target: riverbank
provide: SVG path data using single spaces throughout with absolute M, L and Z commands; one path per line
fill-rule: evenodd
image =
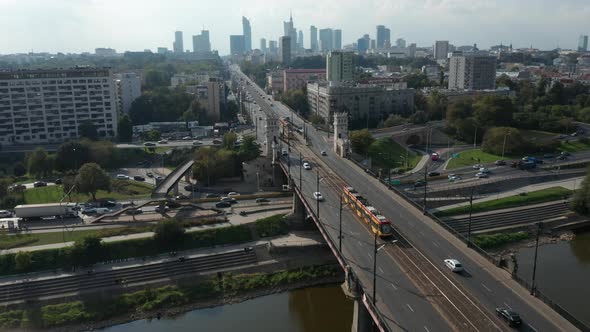
M 226 273 L 211 277 L 181 281 L 174 285 L 123 294 L 109 299 L 89 298 L 67 303 L 47 305 L 42 307 L 8 311 L 0 315 L 0 329 L 25 329 L 29 331 L 77 331 L 98 329 L 142 319 L 155 319 L 165 317 L 172 317 L 192 310 L 236 303 L 262 296 L 308 287 L 341 283 L 344 277 L 341 268 L 336 264 L 313 266 L 267 273 L 238 274 Z
M 487 249 L 486 251 L 493 256 L 498 258 L 505 257 L 509 255 L 517 253 L 520 250 L 524 248 L 531 248 L 535 246 L 536 242 L 534 234 L 529 237 L 520 241 L 513 242 L 494 248 Z M 576 236 L 574 232 L 570 230 L 564 230 L 562 231 L 556 231 L 549 234 L 544 234 L 539 237 L 539 246 L 555 244 L 563 242 L 569 242 L 574 240 Z

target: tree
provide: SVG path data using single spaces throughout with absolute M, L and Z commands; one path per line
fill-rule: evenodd
M 295 90 L 290 90 L 284 93 L 281 97 L 281 101 L 291 108 L 293 110 L 305 116 L 309 113 L 309 107 L 307 99 L 307 96 L 305 91 L 301 89 L 293 89 Z
M 88 266 L 101 261 L 106 257 L 105 249 L 100 238 L 95 235 L 90 235 L 76 241 L 70 250 L 71 260 L 73 266 Z
M 73 141 L 69 141 L 64 143 L 59 146 L 55 156 L 55 160 L 56 168 L 61 171 L 73 170 L 77 170 L 81 165 L 90 161 L 90 152 L 89 145 L 86 143 Z
M 517 90 L 518 86 L 508 75 L 504 74 L 501 75 L 501 76 L 496 79 L 496 86 L 501 87 L 507 87 L 512 91 L 513 91 Z
M 182 225 L 177 221 L 173 219 L 169 219 L 159 222 L 156 226 L 154 232 L 154 239 L 160 248 L 169 249 L 176 247 L 181 244 L 184 238 L 185 231 Z
M 590 176 L 589 176 L 590 168 L 589 171 L 584 179 L 580 188 L 576 191 L 571 204 L 573 210 L 582 215 L 590 215 Z
M 324 118 L 317 114 L 311 114 L 309 117 L 309 121 L 314 125 L 321 125 L 325 124 L 325 122 Z
M 495 127 L 487 130 L 483 140 L 482 149 L 485 152 L 497 155 L 501 155 L 503 150 L 506 155 L 512 155 L 524 152 L 527 148 L 527 142 L 523 137 L 518 129 L 507 127 Z
M 161 136 L 160 132 L 154 129 L 150 129 L 147 133 L 146 131 L 144 138 L 148 141 L 156 141 L 160 140 Z
M 44 176 L 48 175 L 52 169 L 52 163 L 46 151 L 42 148 L 37 148 L 27 157 L 28 168 L 28 172 L 35 177 Z
M 86 138 L 92 140 L 97 140 L 99 135 L 97 129 L 97 128 L 94 123 L 90 120 L 85 120 L 79 124 L 78 131 L 80 138 Z
M 400 125 L 405 123 L 406 121 L 404 118 L 397 114 L 390 114 L 386 120 L 385 119 L 384 126 L 387 127 L 391 127 Z
M 255 137 L 251 136 L 245 136 L 243 141 L 238 151 L 238 156 L 241 161 L 248 161 L 256 159 L 260 156 L 260 149 L 259 145 L 255 142 Z
M 15 256 L 15 269 L 20 272 L 26 272 L 31 267 L 32 263 L 32 255 L 30 252 L 26 251 L 19 251 Z
M 237 134 L 234 132 L 228 132 L 224 134 L 223 137 L 222 147 L 226 149 L 234 149 L 237 139 Z
M 13 172 L 15 176 L 20 177 L 25 175 L 27 170 L 22 162 L 18 162 L 14 165 L 13 170 Z
M 427 98 L 426 106 L 426 110 L 428 114 L 428 118 L 432 120 L 438 120 L 442 119 L 447 109 L 448 103 L 448 98 L 437 90 L 433 90 Z
M 130 142 L 132 141 L 133 131 L 133 125 L 128 115 L 123 115 L 119 120 L 117 129 L 118 139 L 121 142 Z
M 410 74 L 405 76 L 404 79 L 407 83 L 407 87 L 409 88 L 418 89 L 416 90 L 421 89 L 425 87 L 430 87 L 437 84 L 428 78 L 426 74 L 419 72 L 421 73 L 414 74 Z
M 484 96 L 476 101 L 474 105 L 474 112 L 475 120 L 479 126 L 485 127 L 500 126 L 507 126 L 511 125 L 513 118 L 513 114 L 517 111 L 511 99 L 507 97 L 499 96 Z
M 5 197 L 7 196 L 9 191 L 8 189 L 11 184 L 11 182 L 9 179 L 5 178 L 0 178 L 0 199 Z
M 89 149 L 89 161 L 91 161 L 99 164 L 101 167 L 106 168 L 113 166 L 116 152 L 116 147 L 112 142 L 108 141 L 96 141 L 94 142 L 86 142 Z
M 367 129 L 361 129 L 363 130 L 358 130 L 350 132 L 349 138 L 350 140 L 352 151 L 358 154 L 363 155 L 367 155 L 369 146 L 373 143 L 374 139 L 371 134 Z
M 416 111 L 415 113 L 410 116 L 409 120 L 411 123 L 418 124 L 423 124 L 427 122 L 428 122 L 429 119 L 427 113 L 423 111 Z
M 222 122 L 229 122 L 235 119 L 236 119 L 239 109 L 238 104 L 233 100 L 229 100 L 221 110 L 220 118 Z
M 87 163 L 82 166 L 79 171 L 75 181 L 76 187 L 77 192 L 91 195 L 94 202 L 96 199 L 96 194 L 98 190 L 110 191 L 111 180 L 109 176 L 98 164 L 94 163 Z

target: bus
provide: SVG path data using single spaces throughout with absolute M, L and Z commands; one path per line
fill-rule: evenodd
M 389 220 L 385 217 L 374 207 L 370 205 L 369 201 L 365 198 L 352 187 L 344 187 L 343 194 L 343 201 L 349 205 L 355 214 L 371 227 L 372 232 L 381 237 L 387 237 L 393 235 L 393 229 Z

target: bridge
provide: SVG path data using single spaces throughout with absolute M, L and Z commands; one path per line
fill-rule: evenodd
M 178 188 L 179 182 L 182 176 L 187 176 L 192 167 L 195 161 L 191 159 L 183 164 L 177 167 L 164 179 L 157 184 L 153 191 L 151 195 L 152 198 L 165 198 L 168 193 L 173 189 L 174 189 L 176 195 L 178 192 Z
M 346 273 L 346 291 L 356 301 L 352 331 L 371 331 L 375 325 L 380 331 L 509 331 L 508 326 L 495 315 L 495 308 L 502 306 L 518 311 L 525 322 L 524 331 L 577 331 L 574 326 L 513 280 L 509 274 L 466 246 L 463 240 L 434 222 L 419 209 L 344 158 L 331 151 L 336 147 L 333 134 L 331 139 L 311 127 L 306 133 L 306 139 L 300 138 L 299 142 L 291 141 L 292 152 L 277 163 L 285 174 L 296 195 L 295 212 L 312 218 Z M 391 220 L 395 230 L 393 239 L 380 239 L 340 201 L 343 186 L 352 186 L 383 214 Z M 251 83 L 243 86 L 259 105 L 269 103 L 258 96 L 260 89 L 234 66 L 231 71 L 234 78 Z M 447 270 L 441 261 L 451 257 L 460 260 L 466 268 L 466 272 L 460 275 Z M 270 110 L 278 116 L 287 116 L 285 108 L 274 105 Z M 315 201 L 312 194 L 319 190 L 326 199 L 322 202 Z M 302 160 L 312 162 L 313 170 L 302 169 Z M 319 151 L 329 151 L 327 156 L 321 156 Z M 302 119 L 296 118 L 291 121 L 303 123 Z

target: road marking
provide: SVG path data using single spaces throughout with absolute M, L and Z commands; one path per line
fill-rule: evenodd
M 359 245 L 359 246 L 363 246 L 362 242 L 361 241 L 357 241 Z M 351 235 L 353 235 L 352 232 Z
M 413 308 L 409 305 L 411 304 L 406 304 L 409 309 L 413 312 L 414 312 Z
M 512 309 L 505 301 L 504 304 L 509 310 L 513 310 Z
M 435 241 L 433 241 L 433 244 L 437 247 L 439 247 L 439 244 Z
M 430 330 L 426 327 L 428 326 L 424 326 L 425 331 L 430 332 Z
M 493 291 L 484 284 L 482 282 L 481 284 L 488 292 L 492 292 Z
M 384 274 L 384 272 L 381 267 L 379 267 L 379 271 L 383 274 Z
M 391 285 L 395 291 L 396 289 L 397 291 L 397 288 L 392 282 Z
M 370 253 L 367 253 L 368 256 L 371 260 L 372 258 L 372 257 Z
M 539 331 L 537 329 L 532 326 L 533 325 L 528 324 L 529 328 L 536 332 Z

